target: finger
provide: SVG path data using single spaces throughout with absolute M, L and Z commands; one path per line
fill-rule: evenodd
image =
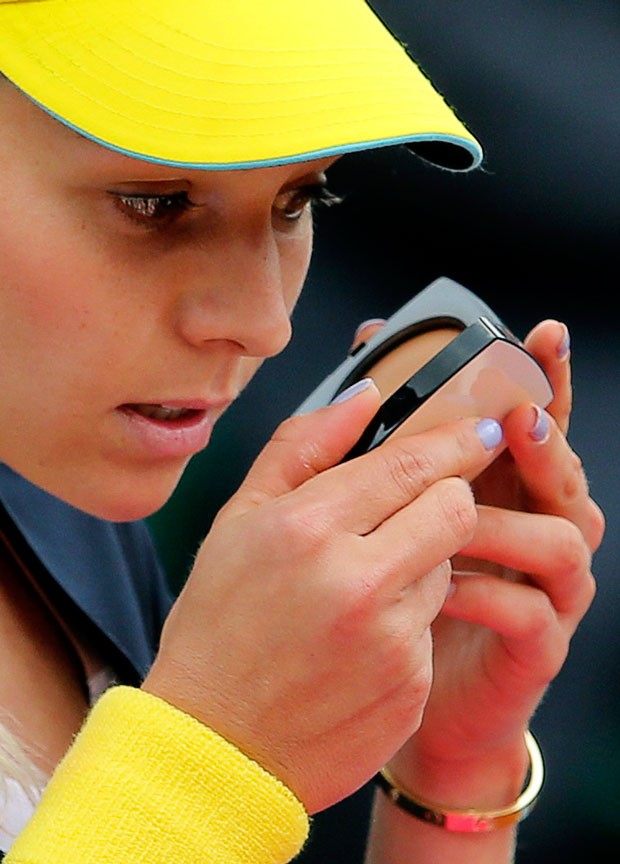
M 568 329 L 563 323 L 552 320 L 542 322 L 535 327 L 525 340 L 525 345 L 528 350 L 538 361 L 542 366 L 548 377 L 554 393 L 554 398 L 547 408 L 565 434 L 568 430 L 570 416 L 572 405 L 572 397 L 570 355 L 570 342 Z
M 282 423 L 257 458 L 237 493 L 225 509 L 243 510 L 269 499 L 275 499 L 296 488 L 313 476 L 340 462 L 349 451 L 380 406 L 381 398 L 378 390 L 370 379 L 364 379 L 341 394 L 338 400 L 331 405 L 308 414 L 291 417 Z
M 444 568 L 447 577 L 452 568 L 445 565 L 454 554 L 473 539 L 477 521 L 477 512 L 471 488 L 467 482 L 457 477 L 450 477 L 438 481 L 428 488 L 413 502 L 396 513 L 363 538 L 364 555 L 380 573 L 387 567 L 396 574 L 396 579 L 401 589 L 414 584 L 424 575 L 437 568 Z
M 391 439 L 368 453 L 341 464 L 325 474 L 314 477 L 299 490 L 296 501 L 302 502 L 308 517 L 316 520 L 319 513 L 334 527 L 353 534 L 364 535 L 374 530 L 439 480 L 449 477 L 461 478 L 480 471 L 492 461 L 502 443 L 501 425 L 494 419 L 463 418 L 420 434 Z
M 521 583 L 507 582 L 486 574 L 469 574 L 465 576 L 454 575 L 452 589 L 442 609 L 441 615 L 484 627 L 500 635 L 503 643 L 495 648 L 504 654 L 501 667 L 504 671 L 502 683 L 506 687 L 506 649 L 516 668 L 518 678 L 513 678 L 513 684 L 520 680 L 529 691 L 536 686 L 545 686 L 558 672 L 566 657 L 572 632 L 558 617 L 547 595 L 537 588 Z
M 516 464 L 528 501 L 528 509 L 564 517 L 580 528 L 592 552 L 599 547 L 604 532 L 604 518 L 600 509 L 590 496 L 587 479 L 580 459 L 572 449 L 558 426 L 549 414 L 536 406 L 524 404 L 515 409 L 507 418 L 504 425 L 507 444 Z
M 522 639 L 532 635 L 534 631 L 542 626 L 549 626 L 555 617 L 555 610 L 544 592 L 526 584 L 504 581 L 487 573 L 473 573 L 461 574 L 454 572 L 452 578 L 453 584 L 442 610 L 442 614 L 485 627 L 503 636 L 516 639 Z
M 590 607 L 595 591 L 595 585 L 591 570 L 591 554 L 579 529 L 572 523 L 561 517 L 502 510 L 497 508 L 479 506 L 476 530 L 472 541 L 462 550 L 463 554 L 479 559 L 496 562 L 515 571 L 528 574 L 530 582 L 535 584 L 547 594 L 558 613 L 571 618 L 576 624 Z
M 372 318 L 361 323 L 356 329 L 350 351 L 350 353 L 358 349 L 381 329 L 386 324 L 386 319 L 382 318 Z

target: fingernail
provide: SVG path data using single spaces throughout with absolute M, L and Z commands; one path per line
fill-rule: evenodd
M 549 432 L 549 417 L 546 411 L 538 406 L 533 406 L 534 410 L 534 423 L 530 431 L 530 436 L 535 442 L 542 443 L 548 438 Z
M 360 380 L 347 388 L 339 394 L 332 400 L 331 404 L 338 404 L 346 401 L 354 397 L 365 390 L 374 383 L 372 378 L 368 377 Z
M 476 427 L 476 431 L 485 449 L 490 450 L 495 449 L 503 441 L 503 431 L 500 423 L 496 420 L 492 418 L 484 418 L 477 423 Z
M 563 324 L 564 334 L 557 348 L 557 355 L 559 359 L 565 359 L 568 355 L 570 351 L 570 334 L 567 327 Z
M 384 325 L 386 323 L 386 319 L 382 318 L 372 318 L 362 322 L 357 328 L 354 335 L 354 342 L 359 336 L 367 327 L 374 326 Z

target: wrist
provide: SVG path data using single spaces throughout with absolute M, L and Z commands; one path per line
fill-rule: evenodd
M 489 746 L 482 749 L 476 754 L 459 757 L 445 756 L 440 753 L 430 754 L 421 752 L 414 740 L 396 755 L 386 768 L 407 789 L 423 800 L 440 802 L 447 807 L 482 810 L 502 808 L 514 802 L 521 792 L 530 768 L 530 758 L 522 733 L 514 739 L 500 746 Z
M 289 861 L 299 852 L 308 834 L 309 821 L 302 804 L 286 786 L 216 733 L 159 698 L 133 687 L 115 686 L 101 696 L 77 738 L 55 772 L 32 819 L 14 843 L 9 861 L 37 864 L 55 861 L 83 862 L 96 860 L 100 864 L 166 861 L 225 861 L 229 864 L 253 864 L 257 861 Z
M 448 832 L 457 832 L 461 834 L 486 834 L 512 828 L 529 814 L 535 805 L 544 781 L 544 765 L 539 745 L 529 730 L 524 733 L 524 741 L 528 756 L 529 765 L 527 781 L 518 795 L 508 804 L 490 807 L 470 806 L 464 807 L 435 802 L 412 791 L 393 775 L 389 767 L 384 767 L 376 776 L 376 782 L 393 805 L 424 823 L 441 828 Z

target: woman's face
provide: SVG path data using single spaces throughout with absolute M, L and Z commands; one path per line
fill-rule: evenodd
M 0 188 L 0 373 L 3 413 L 0 435 L 0 459 L 40 486 L 86 511 L 114 520 L 138 519 L 158 508 L 171 493 L 191 455 L 205 447 L 214 423 L 251 378 L 262 360 L 282 350 L 290 337 L 290 316 L 301 289 L 309 261 L 312 235 L 310 200 L 320 193 L 328 160 L 259 170 L 202 172 L 155 165 L 125 157 L 83 139 L 48 116 L 6 82 L 0 84 L 0 160 L 5 172 Z

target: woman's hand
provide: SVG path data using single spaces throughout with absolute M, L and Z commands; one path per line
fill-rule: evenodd
M 591 498 L 582 465 L 565 438 L 572 404 L 566 328 L 557 322 L 547 321 L 535 328 L 526 341 L 527 348 L 541 362 L 551 381 L 556 396 L 546 412 L 526 403 L 513 411 L 504 424 L 507 449 L 477 480 L 474 487 L 478 503 L 478 520 L 474 537 L 454 560 L 453 588 L 434 627 L 434 681 L 421 728 L 393 762 L 396 775 L 421 796 L 456 806 L 495 807 L 511 802 L 519 791 L 526 765 L 522 734 L 550 681 L 558 674 L 565 660 L 573 634 L 592 601 L 595 590 L 590 558 L 601 542 L 605 524 L 600 510 Z
M 238 492 L 217 517 L 198 554 L 193 571 L 164 628 L 160 652 L 143 686 L 212 727 L 288 785 L 313 813 L 363 785 L 418 728 L 431 683 L 431 624 L 443 605 L 450 580 L 450 557 L 475 537 L 477 513 L 469 485 L 460 477 L 488 466 L 499 440 L 482 442 L 475 419 L 460 420 L 425 434 L 389 443 L 367 455 L 339 464 L 380 405 L 379 392 L 370 384 L 345 401 L 285 422 L 259 457 Z

